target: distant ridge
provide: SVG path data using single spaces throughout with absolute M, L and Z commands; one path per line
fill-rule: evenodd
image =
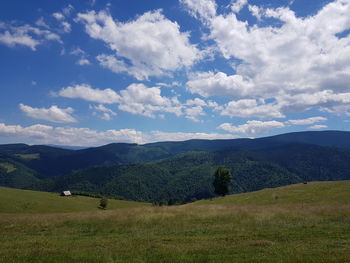
M 85 149 L 90 147 L 76 146 L 61 145 L 47 144 L 49 145 L 45 145 L 51 147 L 64 149 L 71 150 L 80 150 Z
M 249 192 L 269 187 L 273 187 L 306 181 L 325 181 L 350 180 L 350 132 L 340 131 L 308 131 L 283 134 L 274 136 L 252 139 L 210 140 L 193 140 L 174 142 L 160 142 L 141 145 L 129 143 L 113 143 L 101 146 L 75 150 L 65 149 L 44 145 L 8 144 L 0 146 L 0 185 L 18 188 L 54 191 L 70 189 L 95 193 L 111 196 L 121 196 L 127 199 L 143 201 L 166 200 L 173 202 L 187 202 L 194 198 L 199 199 L 211 197 L 213 193 L 211 187 L 212 175 L 219 166 L 227 167 L 236 175 L 233 188 L 235 192 Z

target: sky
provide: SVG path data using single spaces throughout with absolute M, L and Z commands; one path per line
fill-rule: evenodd
M 305 130 L 350 130 L 350 0 L 154 0 L 150 1 L 134 0 L 73 0 L 51 1 L 2 0 L 0 4 L 0 143 L 14 143 L 95 146 L 116 142 L 136 143 L 141 144 L 159 141 L 178 141 L 192 139 L 226 139 L 246 137 L 252 138 Z

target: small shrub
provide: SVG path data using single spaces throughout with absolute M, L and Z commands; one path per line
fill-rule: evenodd
M 274 200 L 278 200 L 279 198 L 279 196 L 277 194 L 273 193 L 272 196 L 273 201 Z
M 99 207 L 102 209 L 106 209 L 108 205 L 108 199 L 104 198 L 102 198 L 101 200 L 100 198 L 100 203 Z

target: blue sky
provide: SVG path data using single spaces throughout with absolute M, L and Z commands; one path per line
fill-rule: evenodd
M 0 143 L 22 142 L 32 144 L 46 144 L 92 146 L 115 142 L 131 142 L 140 143 L 184 140 L 196 138 L 207 139 L 258 137 L 303 130 L 350 130 L 350 2 L 346 0 L 232 0 L 198 0 L 142 1 L 138 0 L 42 1 L 7 0 L 0 3 Z

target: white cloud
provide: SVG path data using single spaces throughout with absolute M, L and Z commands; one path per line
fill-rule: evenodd
M 85 58 L 82 58 L 78 60 L 77 63 L 77 64 L 82 66 L 85 65 L 90 65 L 91 64 L 89 60 Z
M 199 121 L 198 117 L 200 116 L 204 116 L 205 114 L 202 107 L 200 106 L 193 106 L 195 107 L 190 107 L 185 109 L 186 118 L 191 120 L 197 122 Z
M 160 82 L 156 83 L 157 86 L 170 88 L 173 87 L 180 87 L 181 85 L 181 83 L 176 81 L 171 82 L 173 83 L 164 83 Z
M 307 129 L 317 130 L 329 128 L 328 127 L 327 125 L 314 125 L 312 126 L 311 126 Z
M 247 5 L 248 1 L 249 0 L 235 0 L 235 1 L 231 6 L 231 8 L 232 12 L 237 13 L 239 13 L 244 6 Z
M 275 129 L 279 129 L 285 127 L 284 123 L 283 122 L 273 121 L 268 121 L 264 122 L 262 121 L 253 120 L 249 121 L 245 122 L 247 123 L 241 125 L 235 126 L 229 123 L 225 123 L 221 124 L 218 128 L 236 134 L 253 135 L 262 134 L 270 131 Z
M 248 8 L 252 15 L 258 19 L 260 21 L 263 15 L 263 10 L 257 6 L 255 5 L 248 5 Z
M 70 4 L 68 4 L 67 7 L 63 8 L 62 11 L 65 16 L 70 16 L 70 15 L 74 9 L 74 7 Z
M 91 86 L 87 84 L 80 84 L 73 86 L 71 86 L 67 87 L 60 90 L 56 95 L 68 98 L 79 98 L 84 100 L 93 102 L 111 104 L 116 103 L 119 101 L 120 97 L 116 92 L 110 89 L 103 89 L 105 90 L 95 89 L 91 88 Z
M 192 100 L 188 100 L 184 103 L 180 102 L 177 96 L 172 97 L 162 96 L 160 87 L 148 87 L 141 83 L 134 83 L 129 85 L 126 89 L 122 90 L 118 93 L 110 89 L 101 90 L 92 88 L 89 84 L 80 84 L 63 88 L 57 92 L 52 92 L 52 96 L 59 96 L 69 98 L 75 98 L 103 104 L 117 104 L 119 110 L 131 113 L 137 115 L 141 115 L 152 118 L 158 117 L 163 118 L 165 117 L 164 113 L 169 113 L 174 114 L 177 116 L 183 116 L 188 119 L 195 121 L 199 121 L 199 117 L 206 115 L 203 107 L 213 108 L 218 111 L 223 109 L 216 102 L 210 101 L 207 102 L 198 98 Z M 110 120 L 112 115 L 111 112 L 105 111 L 103 115 L 105 120 Z M 105 107 L 101 104 L 98 109 L 94 106 L 90 106 L 90 109 L 92 109 L 103 112 L 102 107 Z M 77 53 L 76 49 L 73 53 Z
M 283 111 L 300 111 L 311 108 L 316 107 L 323 111 L 338 114 L 345 114 L 349 115 L 350 105 L 350 92 L 342 92 L 336 93 L 331 90 L 325 90 L 312 93 L 304 93 L 293 95 L 281 95 L 279 99 L 279 104 Z
M 182 107 L 176 98 L 171 99 L 161 95 L 161 89 L 158 87 L 153 87 L 149 88 L 143 84 L 131 84 L 124 90 L 120 91 L 119 109 L 125 111 L 129 112 L 133 114 L 138 114 L 154 118 L 155 116 L 155 112 L 166 112 L 175 114 L 179 117 L 182 113 Z
M 50 28 L 45 22 L 43 17 L 41 17 L 34 23 L 38 26 L 43 27 L 49 29 Z
M 236 101 L 232 101 L 223 106 L 221 113 L 222 116 L 237 117 L 248 118 L 252 117 L 269 118 L 284 118 L 285 116 L 281 113 L 278 105 L 274 103 L 270 103 L 266 104 L 263 100 L 258 103 L 255 99 L 243 99 Z
M 99 115 L 95 112 L 102 112 L 102 115 L 98 116 L 102 119 L 107 120 L 111 120 L 112 118 L 112 116 L 116 116 L 118 114 L 116 113 L 110 109 L 106 107 L 102 104 L 97 105 L 99 106 L 93 105 L 94 106 L 90 105 L 89 107 L 91 110 L 95 110 L 94 115 Z
M 151 134 L 149 142 L 164 141 L 182 141 L 194 139 L 204 139 L 208 140 L 221 139 L 232 139 L 236 137 L 231 134 L 210 133 L 194 133 L 176 132 L 172 132 L 152 131 Z
M 23 127 L 19 125 L 7 125 L 3 123 L 0 123 L 0 136 L 5 136 L 14 142 L 22 141 L 31 144 L 45 144 L 66 145 L 89 146 L 97 146 L 115 142 L 144 143 L 163 141 L 179 141 L 193 139 L 231 139 L 235 137 L 230 134 L 208 133 L 192 133 L 170 132 L 153 131 L 145 133 L 132 129 L 109 130 L 103 131 L 98 131 L 87 128 L 59 127 L 38 124 L 26 127 Z
M 51 122 L 60 123 L 71 123 L 76 122 L 75 118 L 70 115 L 72 114 L 74 110 L 70 107 L 66 108 L 60 108 L 54 105 L 49 108 L 34 108 L 23 104 L 19 104 L 20 109 L 28 116 L 32 118 L 44 120 Z
M 193 17 L 201 19 L 204 19 L 204 21 L 212 19 L 216 15 L 216 11 L 217 7 L 215 1 L 211 0 L 180 0 L 180 4 L 181 3 L 187 7 L 189 12 Z
M 220 96 L 237 100 L 244 99 L 274 99 L 275 103 L 281 114 L 297 111 L 303 111 L 313 108 L 337 114 L 349 114 L 350 106 L 348 98 L 350 75 L 350 35 L 343 34 L 340 38 L 339 34 L 350 29 L 350 2 L 346 0 L 335 0 L 325 6 L 315 14 L 307 17 L 298 17 L 289 7 L 277 8 L 266 8 L 258 6 L 248 6 L 251 13 L 260 20 L 258 24 L 252 25 L 245 21 L 241 21 L 235 13 L 239 8 L 228 14 L 202 15 L 203 19 L 210 32 L 205 39 L 214 40 L 218 49 L 227 61 L 238 61 L 234 68 L 236 74 L 228 75 L 222 72 L 198 72 L 189 76 L 189 80 L 187 84 L 189 91 L 205 97 Z M 280 23 L 261 26 L 262 22 L 272 18 Z M 194 6 L 187 5 L 191 12 L 201 15 Z M 245 1 L 236 1 L 236 3 L 245 3 Z
M 14 26 L 10 24 L 0 23 L 0 43 L 4 44 L 10 47 L 14 47 L 18 45 L 26 46 L 30 48 L 35 51 L 37 46 L 47 41 L 56 41 L 61 42 L 60 37 L 56 34 L 48 30 L 41 29 L 28 25 L 18 26 Z
M 189 81 L 186 83 L 190 92 L 193 93 L 198 94 L 204 97 L 217 96 L 236 98 L 242 97 L 250 95 L 253 91 L 254 86 L 252 82 L 248 79 L 244 79 L 241 75 L 233 75 L 229 76 L 222 72 L 215 73 L 213 72 L 197 72 L 189 75 Z
M 83 66 L 84 65 L 89 65 L 91 64 L 88 58 L 87 58 L 88 56 L 85 51 L 78 47 L 76 48 L 75 48 L 69 53 L 72 55 L 79 56 L 80 58 L 76 63 L 79 65 Z
M 103 131 L 101 132 L 87 128 L 60 127 L 56 127 L 38 124 L 26 127 L 24 127 L 17 125 L 7 125 L 3 123 L 0 123 L 0 135 L 7 136 L 15 139 L 21 139 L 27 143 L 67 145 L 88 146 L 95 146 L 115 142 L 120 142 L 143 143 L 145 140 L 144 135 L 140 132 L 132 129 L 110 130 Z
M 80 56 L 85 56 L 86 54 L 87 53 L 80 48 L 78 47 L 73 49 L 72 50 L 70 53 L 71 55 Z
M 191 105 L 200 106 L 207 106 L 207 103 L 203 100 L 199 98 L 195 98 L 195 99 L 188 100 L 186 101 L 186 105 L 193 106 Z
M 63 31 L 66 33 L 70 33 L 71 31 L 71 26 L 68 22 L 64 21 L 61 23 L 61 24 L 63 28 Z
M 321 122 L 327 121 L 327 118 L 319 116 L 317 117 L 312 117 L 305 119 L 293 120 L 289 120 L 286 122 L 287 124 L 298 125 L 308 125 L 316 123 Z
M 53 17 L 58 20 L 63 20 L 65 18 L 63 14 L 59 12 L 56 12 L 52 14 Z
M 51 15 L 60 23 L 60 24 L 62 28 L 63 33 L 70 33 L 71 31 L 71 24 L 66 21 L 66 18 L 69 17 L 74 8 L 73 6 L 69 4 L 68 6 L 62 9 L 62 12 L 56 12 Z
M 130 74 L 141 80 L 146 79 L 151 76 L 160 76 L 182 68 L 191 66 L 199 58 L 200 53 L 196 47 L 189 42 L 189 33 L 181 32 L 178 24 L 169 20 L 162 15 L 160 10 L 152 12 L 147 12 L 132 21 L 124 23 L 114 20 L 112 16 L 106 11 L 101 11 L 97 13 L 93 11 L 78 14 L 77 21 L 84 23 L 86 32 L 93 38 L 101 40 L 106 43 L 111 50 L 115 52 L 114 56 L 110 55 L 102 54 L 97 57 L 102 66 L 106 67 L 115 72 L 125 72 Z M 125 63 L 126 60 L 131 63 Z

